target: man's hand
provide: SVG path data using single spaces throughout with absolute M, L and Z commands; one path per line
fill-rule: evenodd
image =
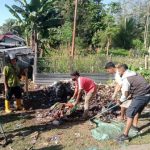
M 76 100 L 74 103 L 71 103 L 75 106 L 78 104 Z
M 75 97 L 71 97 L 70 100 L 75 100 Z
M 111 98 L 113 100 L 115 100 L 116 94 L 113 94 Z
M 118 99 L 117 103 L 119 106 L 123 103 L 119 100 Z

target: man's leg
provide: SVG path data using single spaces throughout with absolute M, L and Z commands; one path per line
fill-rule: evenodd
M 126 126 L 124 131 L 124 135 L 127 136 L 128 136 L 128 134 L 133 122 L 133 118 L 131 118 L 127 117 L 127 121 Z
M 83 118 L 87 118 L 88 116 L 89 106 L 89 102 L 93 95 L 94 94 L 90 93 L 86 95 L 85 98 L 84 107 L 84 111 Z
M 133 121 L 133 126 L 136 127 L 137 127 L 139 115 L 139 113 L 137 113 L 134 118 Z
M 121 107 L 121 115 L 117 118 L 121 121 L 125 119 L 125 115 L 126 109 L 125 107 Z
M 135 98 L 137 99 L 133 99 L 132 103 L 131 101 L 131 104 L 127 110 L 126 114 L 127 116 L 127 121 L 126 126 L 124 132 L 124 134 L 118 137 L 117 140 L 120 141 L 124 141 L 128 139 L 128 134 L 130 129 L 132 125 L 133 124 L 137 126 L 138 120 L 139 115 L 148 102 L 149 98 L 150 97 L 140 96 L 138 97 Z M 134 119 L 134 124 L 133 122 Z
M 10 108 L 10 101 L 12 97 L 13 93 L 13 89 L 11 88 L 9 88 L 7 92 L 6 94 L 5 92 L 6 97 L 5 102 L 5 112 L 7 113 L 11 113 L 12 111 Z
M 21 91 L 21 87 L 17 86 L 16 88 L 15 86 L 15 92 L 14 93 L 16 100 L 16 109 L 18 110 L 22 110 L 23 109 L 21 99 L 22 96 Z
M 96 93 L 96 91 L 89 93 L 85 96 L 84 110 L 83 118 L 87 118 L 88 117 L 89 105 L 90 100 L 91 100 Z
M 121 120 L 125 120 L 126 118 L 126 110 L 130 105 L 132 101 L 131 100 L 127 100 L 125 103 L 124 101 L 122 105 L 121 103 L 121 116 L 118 118 Z

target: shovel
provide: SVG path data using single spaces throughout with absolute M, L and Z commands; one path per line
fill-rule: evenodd
M 105 110 L 100 113 L 99 113 L 95 116 L 90 119 L 90 121 L 92 121 L 97 118 L 98 118 L 105 113 L 113 109 L 114 108 L 118 107 L 120 105 L 118 104 L 115 105 Z
M 0 122 L 0 126 L 1 132 L 3 135 L 5 142 L 2 146 L 4 147 L 10 143 L 11 143 L 11 141 L 7 139 L 6 135 L 3 128 L 2 124 Z

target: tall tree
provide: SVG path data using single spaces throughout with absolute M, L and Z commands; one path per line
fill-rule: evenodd
M 23 24 L 26 30 L 31 32 L 32 40 L 32 48 L 37 42 L 37 35 L 40 34 L 43 36 L 45 36 L 45 32 L 46 34 L 48 30 L 47 29 L 55 26 L 55 27 L 60 25 L 61 23 L 61 16 L 59 11 L 54 4 L 59 1 L 53 0 L 31 0 L 29 4 L 27 1 L 28 0 L 15 0 L 20 4 L 18 5 L 12 5 L 11 7 L 7 5 L 6 6 L 9 10 L 16 18 L 22 24 Z M 20 16 L 21 14 L 21 18 Z
M 19 27 L 16 23 L 17 20 L 13 19 L 7 19 L 3 25 L 1 26 L 0 27 L 0 33 L 2 34 L 6 34 L 4 33 L 10 32 L 20 36 L 22 36 L 22 31 L 20 27 L 20 25 Z

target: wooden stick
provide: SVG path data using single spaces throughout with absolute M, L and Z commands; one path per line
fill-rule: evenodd
M 25 91 L 28 97 L 28 70 L 25 70 Z

